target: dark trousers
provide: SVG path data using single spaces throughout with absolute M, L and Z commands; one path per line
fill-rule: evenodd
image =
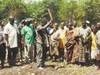
M 90 44 L 86 44 L 84 45 L 85 57 L 85 61 L 86 63 L 90 63 L 91 57 L 91 46 L 88 45 Z
M 10 66 L 16 65 L 16 57 L 18 52 L 18 48 L 16 47 L 14 48 L 8 48 L 8 62 Z
M 1 44 L 0 47 L 0 57 L 1 65 L 3 68 L 5 59 L 6 53 L 6 49 L 5 44 Z
M 58 48 L 59 52 L 59 57 L 60 61 L 63 61 L 64 59 L 64 48 Z
M 48 56 L 47 55 L 47 51 L 48 53 L 49 49 L 45 44 L 41 45 L 43 46 L 43 58 L 42 56 L 43 62 L 45 62 Z

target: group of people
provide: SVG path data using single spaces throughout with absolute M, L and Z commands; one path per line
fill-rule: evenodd
M 69 20 L 65 23 L 66 22 L 61 22 L 59 25 L 58 23 L 51 21 L 53 20 L 47 21 L 45 18 L 43 19 L 41 24 L 38 24 L 36 20 L 34 19 L 30 19 L 30 18 L 22 20 L 19 24 L 17 24 L 15 18 L 11 16 L 9 19 L 8 23 L 5 25 L 2 21 L 0 24 L 0 53 L 1 67 L 4 68 L 4 66 L 6 55 L 9 66 L 16 66 L 17 62 L 23 62 L 27 64 L 31 63 L 32 62 L 36 62 L 38 68 L 42 68 L 45 67 L 45 61 L 50 60 L 51 60 L 54 62 L 63 62 L 64 60 L 68 63 L 66 64 L 74 64 L 83 62 L 86 63 L 90 64 L 91 62 L 95 62 L 100 63 L 100 25 L 99 21 L 96 25 L 87 26 L 89 25 L 89 21 L 87 20 L 82 20 L 82 24 L 79 28 L 77 25 L 76 21 L 74 20 Z M 99 67 L 100 69 L 100 65 L 98 65 Z M 18 59 L 18 56 L 20 58 Z

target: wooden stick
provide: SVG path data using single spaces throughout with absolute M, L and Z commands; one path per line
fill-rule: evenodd
M 53 20 L 52 14 L 49 8 L 48 7 L 48 12 L 51 20 Z

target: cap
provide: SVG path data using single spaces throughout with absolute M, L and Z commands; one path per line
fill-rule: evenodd
M 90 24 L 90 21 L 86 20 L 86 23 L 89 24 Z

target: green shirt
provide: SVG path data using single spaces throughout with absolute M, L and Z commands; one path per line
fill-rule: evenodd
M 35 33 L 35 30 L 32 26 L 32 25 L 27 26 L 27 25 L 23 27 L 21 31 L 21 33 L 24 37 L 25 41 L 25 44 L 34 44 L 36 42 L 35 35 L 36 37 Z

